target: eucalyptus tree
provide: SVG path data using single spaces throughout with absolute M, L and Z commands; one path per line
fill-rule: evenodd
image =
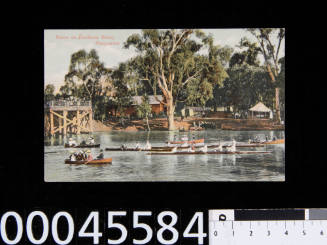
M 54 92 L 55 88 L 53 84 L 49 84 L 47 85 L 46 86 L 44 92 L 44 98 L 45 102 L 47 102 L 53 100 L 55 97 Z
M 193 97 L 200 92 L 197 88 L 201 88 L 210 95 L 214 84 L 221 84 L 227 75 L 219 59 L 219 48 L 213 44 L 213 40 L 212 36 L 206 36 L 202 31 L 189 29 L 177 30 L 152 30 L 142 30 L 142 34 L 134 34 L 130 36 L 124 44 L 125 48 L 134 47 L 138 54 L 130 63 L 130 64 L 138 74 L 140 80 L 147 84 L 151 88 L 154 95 L 162 94 L 164 98 L 163 102 L 167 110 L 168 130 L 175 130 L 174 118 L 175 106 L 178 101 L 193 100 L 189 97 L 191 92 Z M 207 54 L 200 54 L 199 50 L 203 47 L 207 48 Z M 195 96 L 195 100 L 199 99 Z
M 99 59 L 99 57 L 96 50 L 92 49 L 89 53 L 84 50 L 80 50 L 72 54 L 68 73 L 65 76 L 65 85 L 68 87 L 66 88 L 71 90 L 72 95 L 82 98 L 87 98 L 91 100 L 94 106 L 96 96 L 97 98 L 102 92 L 102 88 L 101 79 L 105 76 L 109 79 L 110 74 L 111 70 L 105 67 L 103 63 Z
M 248 31 L 255 37 L 258 44 L 259 49 L 264 58 L 266 71 L 267 71 L 272 82 L 275 86 L 275 97 L 276 121 L 280 123 L 280 94 L 279 96 L 280 89 L 277 85 L 276 80 L 280 71 L 279 64 L 280 47 L 285 36 L 285 28 L 249 28 Z M 246 39 L 241 40 L 241 45 L 245 47 L 249 47 L 254 44 Z

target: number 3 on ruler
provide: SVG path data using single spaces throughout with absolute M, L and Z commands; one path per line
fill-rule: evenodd
M 202 245 L 204 241 L 203 241 L 207 234 L 203 232 L 203 213 L 201 212 L 196 212 L 186 228 L 183 234 L 184 237 L 188 238 L 197 237 L 198 239 L 198 244 Z M 191 228 L 192 228 L 196 221 L 197 219 L 198 221 L 198 233 L 190 233 Z

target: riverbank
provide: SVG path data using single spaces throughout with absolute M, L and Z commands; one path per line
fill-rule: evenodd
M 211 118 L 189 117 L 186 119 L 181 120 L 178 116 L 175 121 L 176 130 L 185 131 L 195 131 L 209 129 L 234 130 L 238 131 L 255 130 L 285 130 L 284 125 L 279 125 L 275 124 L 272 120 L 264 119 L 242 119 L 220 118 Z M 93 126 L 93 132 L 120 131 L 132 132 L 141 131 L 147 131 L 147 125 L 145 120 L 131 120 L 130 121 L 118 122 L 110 121 L 102 122 L 98 121 L 94 121 Z M 155 119 L 149 119 L 149 125 L 151 130 L 162 131 L 168 131 L 168 123 L 166 118 L 157 118 Z

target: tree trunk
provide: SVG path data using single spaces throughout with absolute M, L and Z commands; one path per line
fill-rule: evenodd
M 148 131 L 150 131 L 149 120 L 148 121 L 148 116 L 146 116 L 146 120 L 148 129 Z
M 276 120 L 279 125 L 281 121 L 280 115 L 280 111 L 279 94 L 279 89 L 277 86 L 275 89 L 275 107 L 276 111 L 275 120 Z M 271 68 L 271 67 L 268 63 L 267 67 L 268 73 L 273 83 L 275 83 L 276 82 L 275 77 L 275 76 L 272 71 Z
M 171 131 L 175 130 L 174 115 L 174 113 L 175 107 L 173 103 L 173 99 L 171 95 L 169 97 L 168 95 L 167 102 L 167 112 L 168 126 L 168 130 Z
M 280 109 L 279 94 L 279 89 L 277 86 L 275 89 L 275 100 L 276 116 L 276 120 L 280 125 L 281 120 L 280 113 Z

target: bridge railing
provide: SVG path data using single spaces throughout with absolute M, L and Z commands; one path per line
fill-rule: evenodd
M 91 101 L 71 101 L 61 100 L 58 100 L 54 101 L 50 101 L 45 103 L 45 107 L 74 107 L 78 106 L 91 107 Z

